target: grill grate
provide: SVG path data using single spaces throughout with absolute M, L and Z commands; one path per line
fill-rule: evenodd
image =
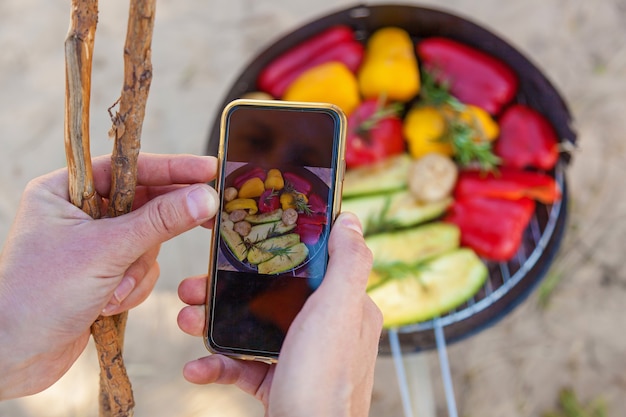
M 559 201 L 552 205 L 537 204 L 535 212 L 524 234 L 522 243 L 514 258 L 507 262 L 485 261 L 489 271 L 489 276 L 486 282 L 476 295 L 461 306 L 436 319 L 400 327 L 395 330 L 401 335 L 413 334 L 412 348 L 434 347 L 434 341 L 430 340 L 432 336 L 423 340 L 414 334 L 431 333 L 438 326 L 444 328 L 463 327 L 461 333 L 474 331 L 476 326 L 475 322 L 468 326 L 463 326 L 464 322 L 471 322 L 474 316 L 488 313 L 490 308 L 499 304 L 499 310 L 510 308 L 508 304 L 519 301 L 519 293 L 515 295 L 514 299 L 507 300 L 507 296 L 517 288 L 524 279 L 530 275 L 537 275 L 535 270 L 549 263 L 546 257 L 551 257 L 547 250 L 556 248 L 564 224 L 566 198 L 565 187 L 565 165 L 562 161 L 554 168 L 554 176 L 555 180 L 563 192 L 563 198 Z M 466 336 L 455 331 L 447 339 L 453 340 Z M 500 317 L 492 317 L 489 321 L 493 321 Z

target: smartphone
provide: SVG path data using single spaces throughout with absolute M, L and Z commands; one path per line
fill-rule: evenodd
M 258 360 L 271 363 L 277 361 L 282 344 L 290 325 L 311 293 L 320 285 L 326 270 L 328 259 L 327 244 L 331 226 L 340 209 L 345 160 L 346 117 L 338 107 L 330 104 L 238 99 L 227 105 L 222 113 L 218 157 L 218 172 L 215 185 L 220 197 L 220 208 L 213 231 L 210 253 L 205 344 L 210 351 L 244 359 Z

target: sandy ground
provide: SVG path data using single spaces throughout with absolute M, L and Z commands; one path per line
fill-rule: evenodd
M 568 172 L 571 199 L 570 218 L 564 242 L 548 276 L 558 282 L 547 307 L 540 307 L 535 294 L 495 326 L 448 348 L 459 414 L 466 417 L 537 416 L 554 405 L 559 389 L 572 385 L 584 401 L 603 397 L 613 417 L 626 414 L 626 335 L 623 319 L 626 291 L 626 269 L 622 263 L 626 236 L 626 195 L 623 184 L 626 171 L 624 124 L 626 97 L 626 1 L 542 0 L 496 1 L 449 0 L 420 2 L 466 15 L 508 39 L 541 67 L 564 95 L 575 118 L 580 147 Z M 211 120 L 224 93 L 236 75 L 257 51 L 281 34 L 323 14 L 353 4 L 347 1 L 272 0 L 189 1 L 159 0 L 153 47 L 154 76 L 142 138 L 143 151 L 163 153 L 203 153 Z M 3 0 L 0 4 L 0 238 L 6 236 L 24 186 L 30 179 L 64 165 L 63 134 L 64 76 L 63 45 L 69 18 L 69 1 Z M 136 416 L 262 416 L 259 404 L 228 386 L 195 387 L 182 380 L 182 363 L 205 353 L 201 341 L 182 334 L 174 322 L 181 304 L 174 293 L 180 278 L 206 271 L 207 232 L 198 229 L 164 245 L 160 259 L 163 274 L 153 295 L 130 315 L 125 356 L 136 395 Z M 92 115 L 92 153 L 109 153 L 111 144 L 105 135 L 110 126 L 106 109 L 118 98 L 122 72 L 122 47 L 126 26 L 127 2 L 102 1 L 93 70 Z M 92 346 L 58 384 L 41 394 L 0 404 L 1 416 L 96 416 L 97 366 Z M 395 374 L 388 358 L 379 359 L 371 416 L 402 416 Z M 431 398 L 438 416 L 447 416 L 437 355 L 429 351 L 417 360 L 427 366 L 430 378 L 421 378 L 411 392 L 426 409 Z

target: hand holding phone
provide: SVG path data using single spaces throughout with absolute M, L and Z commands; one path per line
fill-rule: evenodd
M 254 359 L 271 362 L 276 360 L 289 327 L 307 299 L 322 282 L 328 262 L 328 240 L 331 225 L 339 211 L 341 199 L 341 185 L 344 171 L 345 117 L 339 109 L 329 104 L 275 101 L 237 100 L 226 106 L 222 116 L 216 187 L 220 197 L 220 211 L 216 219 L 211 249 L 207 306 L 206 345 L 211 351 L 245 359 Z
M 288 415 L 292 416 L 315 415 L 323 416 L 340 415 L 366 415 L 370 404 L 375 364 L 382 325 L 382 315 L 365 290 L 373 258 L 361 235 L 358 219 L 353 214 L 344 213 L 337 218 L 329 242 L 329 265 L 324 279 L 318 290 L 309 297 L 290 329 L 284 342 L 279 363 L 270 365 L 252 361 L 241 361 L 221 355 L 212 355 L 190 362 L 185 366 L 184 375 L 188 381 L 199 384 L 233 384 L 263 402 L 267 415 Z M 202 335 L 203 316 L 198 313 L 198 307 L 205 302 L 206 275 L 183 280 L 179 288 L 181 300 L 189 304 L 179 314 L 179 325 L 183 331 L 196 336 Z

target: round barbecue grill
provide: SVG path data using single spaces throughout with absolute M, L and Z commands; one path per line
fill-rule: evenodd
M 256 79 L 260 71 L 277 56 L 315 34 L 336 24 L 345 24 L 354 28 L 364 41 L 375 29 L 387 26 L 403 27 L 416 41 L 427 36 L 444 36 L 468 44 L 502 60 L 515 70 L 519 78 L 519 92 L 514 101 L 528 105 L 543 114 L 551 123 L 561 141 L 562 154 L 552 173 L 562 191 L 562 200 L 553 205 L 537 204 L 536 211 L 525 233 L 522 245 L 514 258 L 508 262 L 486 262 L 490 275 L 482 289 L 470 300 L 458 308 L 432 320 L 394 329 L 385 334 L 381 343 L 381 353 L 392 353 L 417 351 L 435 348 L 445 351 L 445 343 L 460 340 L 496 322 L 523 301 L 545 274 L 558 250 L 565 228 L 568 198 L 565 171 L 570 159 L 569 149 L 574 147 L 576 139 L 569 110 L 557 90 L 535 65 L 507 42 L 484 28 L 464 18 L 445 11 L 406 5 L 368 5 L 348 8 L 325 16 L 309 23 L 280 38 L 255 57 L 241 73 L 224 97 L 223 105 L 256 89 Z M 219 115 L 216 114 L 209 137 L 207 153 L 216 155 L 219 138 Z M 449 374 L 445 355 L 440 355 L 444 377 Z

